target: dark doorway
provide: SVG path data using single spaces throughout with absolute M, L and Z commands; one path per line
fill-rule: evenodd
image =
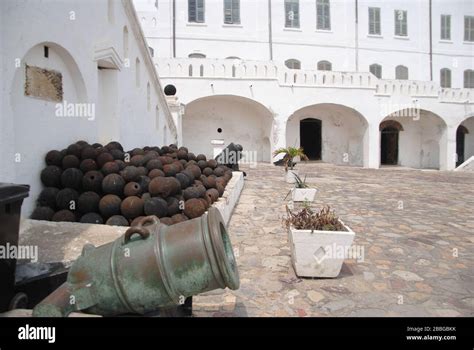
M 321 134 L 321 120 L 312 118 L 307 118 L 300 121 L 300 145 L 310 160 L 321 160 L 322 139 Z
M 456 138 L 456 150 L 457 156 L 456 167 L 457 167 L 462 164 L 465 160 L 465 134 L 469 132 L 468 131 L 464 126 L 460 125 L 457 129 Z
M 381 164 L 392 165 L 398 165 L 398 151 L 399 131 L 397 128 L 391 127 L 387 127 L 381 130 Z

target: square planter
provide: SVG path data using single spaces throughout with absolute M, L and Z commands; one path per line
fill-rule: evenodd
M 298 175 L 298 170 L 292 169 L 294 170 L 288 169 L 285 175 L 285 181 L 288 183 L 292 184 L 296 183 L 296 179 L 294 175 Z
M 351 248 L 355 233 L 341 221 L 347 231 L 323 231 L 299 230 L 290 227 L 288 234 L 292 256 L 292 262 L 296 275 L 302 277 L 326 277 L 333 278 L 338 276 L 342 267 L 342 264 L 345 258 L 345 252 Z
M 293 188 L 292 191 L 292 198 L 293 202 L 303 202 L 307 201 L 311 202 L 314 201 L 315 196 L 317 192 L 317 188 Z

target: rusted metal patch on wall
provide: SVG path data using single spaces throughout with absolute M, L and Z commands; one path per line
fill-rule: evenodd
M 62 74 L 59 72 L 54 70 L 50 70 L 38 67 L 26 65 L 25 72 L 25 95 L 50 101 L 59 102 L 63 101 L 63 93 Z

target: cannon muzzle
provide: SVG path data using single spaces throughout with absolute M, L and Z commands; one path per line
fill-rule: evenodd
M 34 308 L 33 315 L 41 317 L 63 317 L 74 311 L 107 316 L 132 313 L 143 314 L 162 308 L 184 303 L 185 298 L 208 291 L 221 288 L 239 289 L 239 275 L 229 236 L 220 213 L 216 208 L 211 207 L 208 212 L 200 217 L 170 226 L 161 224 L 156 216 L 149 216 L 142 219 L 137 226 L 131 227 L 124 235 L 113 242 L 97 247 L 90 245 L 84 246 L 81 256 L 71 266 L 66 282 Z

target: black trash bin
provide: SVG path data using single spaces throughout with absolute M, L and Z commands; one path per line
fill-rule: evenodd
M 29 185 L 21 185 L 4 183 L 0 183 L 0 274 L 0 312 L 7 311 L 15 292 L 15 280 L 16 258 L 10 256 L 9 247 L 18 246 L 19 230 L 19 225 L 21 212 L 21 208 L 24 198 L 28 197 L 29 193 Z

